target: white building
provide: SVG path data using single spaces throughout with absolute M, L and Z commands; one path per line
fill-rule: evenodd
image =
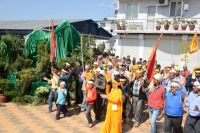
M 115 18 L 109 18 L 109 20 L 124 21 L 126 22 L 126 30 L 118 30 L 115 28 L 117 34 L 115 43 L 116 55 L 123 57 L 129 55 L 132 57 L 141 58 L 148 60 L 151 53 L 152 47 L 155 43 L 161 32 L 164 34 L 157 52 L 157 62 L 163 66 L 168 65 L 172 63 L 181 64 L 186 63 L 190 69 L 194 66 L 199 65 L 199 57 L 197 52 L 191 55 L 185 53 L 186 48 L 191 40 L 196 30 L 200 34 L 199 28 L 200 20 L 200 0 L 120 0 L 115 3 Z M 169 30 L 165 30 L 163 25 L 160 30 L 156 30 L 156 21 L 165 20 L 163 19 L 171 20 L 176 17 L 181 19 L 188 20 L 194 19 L 198 22 L 195 26 L 195 31 L 189 31 L 189 25 L 185 31 L 182 30 L 180 25 L 178 30 L 174 30 L 172 25 L 170 25 Z

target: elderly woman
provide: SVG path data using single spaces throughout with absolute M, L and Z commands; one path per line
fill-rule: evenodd
M 113 81 L 113 87 L 111 91 L 108 96 L 104 94 L 101 95 L 102 98 L 107 98 L 108 101 L 107 110 L 105 121 L 101 128 L 100 133 L 121 133 L 122 131 L 122 99 L 122 91 L 118 88 L 120 87 L 120 83 L 116 81 Z

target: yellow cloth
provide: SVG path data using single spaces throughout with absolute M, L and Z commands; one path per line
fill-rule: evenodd
M 107 73 L 106 71 L 105 76 L 106 81 L 110 81 L 109 80 L 111 81 L 112 79 L 112 75 L 108 72 Z M 107 83 L 106 86 L 106 95 L 108 95 L 109 94 L 111 89 L 111 85 Z
M 131 69 L 132 72 L 136 72 L 134 71 L 138 70 L 138 65 L 136 64 L 137 65 L 133 65 Z
M 147 69 L 147 65 L 142 65 L 142 70 L 146 70 Z
M 122 93 L 120 89 L 112 89 L 109 95 L 108 96 L 108 102 L 106 116 L 105 121 L 102 126 L 100 132 L 101 133 L 122 133 Z
M 89 72 L 85 71 L 84 72 L 84 77 L 85 77 L 87 81 L 93 79 L 93 74 L 90 70 Z
M 197 32 L 196 32 L 193 37 L 192 41 L 191 41 L 189 49 L 189 53 L 191 54 L 197 51 L 198 51 L 198 39 Z

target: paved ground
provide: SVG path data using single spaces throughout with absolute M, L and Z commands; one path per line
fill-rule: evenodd
M 33 106 L 29 105 L 23 106 L 17 106 L 16 104 L 12 103 L 7 103 L 2 105 L 4 105 L 5 106 L 0 106 L 0 133 L 54 133 L 60 133 L 58 132 L 67 133 L 99 133 L 100 128 L 103 122 L 101 122 L 97 124 L 92 128 L 91 129 L 87 127 L 87 123 L 85 115 L 85 113 L 80 113 L 78 112 L 78 108 L 71 108 L 70 111 L 73 115 L 70 117 L 63 118 L 57 121 L 55 119 L 55 115 L 56 111 L 55 111 L 51 113 L 47 113 L 47 111 L 48 105 L 38 106 Z M 128 121 L 123 124 L 123 132 L 130 133 L 149 133 L 150 131 L 150 126 L 148 120 L 147 121 L 148 117 L 147 111 L 144 111 L 142 115 L 142 123 L 139 128 L 133 128 L 133 122 Z M 158 123 L 159 133 L 162 133 L 163 129 L 163 117 Z

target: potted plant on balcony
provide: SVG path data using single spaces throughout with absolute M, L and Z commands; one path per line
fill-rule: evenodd
M 160 30 L 161 29 L 162 21 L 158 20 L 156 22 L 156 30 Z
M 173 28 L 174 30 L 178 30 L 179 26 L 179 22 L 180 24 L 179 19 L 175 18 L 173 20 Z
M 185 31 L 188 25 L 187 21 L 185 20 L 181 20 L 181 28 L 184 32 Z
M 122 21 L 121 28 L 121 30 L 125 30 L 126 28 L 126 22 L 124 21 Z
M 117 30 L 121 30 L 120 22 L 118 21 L 116 21 L 117 29 Z
M 166 19 L 166 20 L 163 21 L 165 31 L 166 30 L 170 29 L 169 28 L 169 25 L 172 23 L 170 21 Z
M 197 25 L 197 20 L 191 19 L 193 20 L 188 21 L 188 23 L 190 31 L 194 31 L 195 27 L 196 23 Z

